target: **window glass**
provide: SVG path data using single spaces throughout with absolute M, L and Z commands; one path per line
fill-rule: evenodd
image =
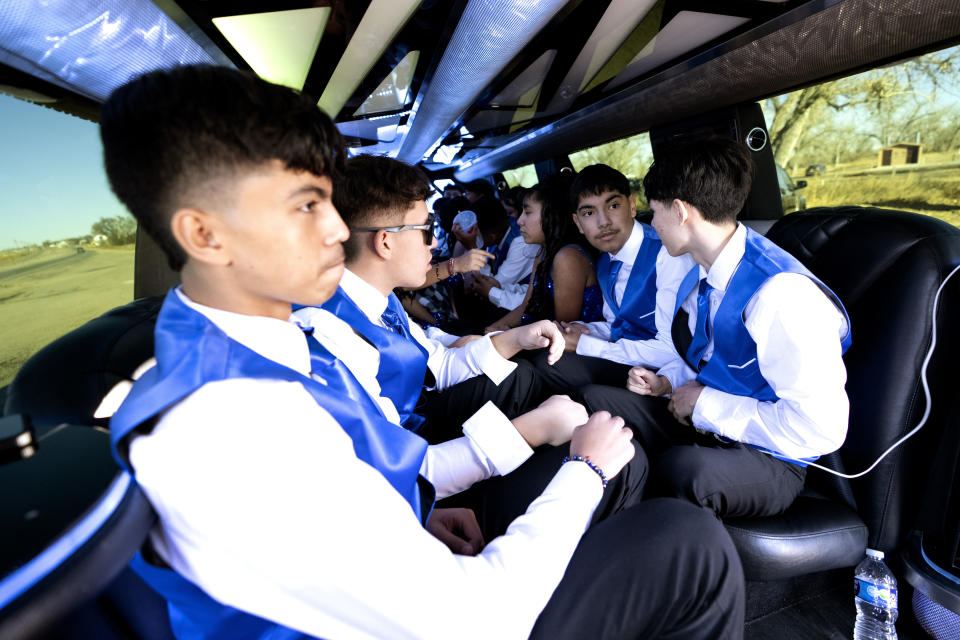
M 587 166 L 594 164 L 606 164 L 621 172 L 629 179 L 632 191 L 638 200 L 638 209 L 647 209 L 648 207 L 642 188 L 642 179 L 646 174 L 653 161 L 653 156 L 648 133 L 643 133 L 603 144 L 570 154 L 569 158 L 574 167 L 578 172 Z
M 531 164 L 503 172 L 504 177 L 510 187 L 519 186 L 530 188 L 538 182 L 538 180 L 534 164 Z
M 783 170 L 780 182 L 785 211 L 818 206 L 864 205 L 908 211 L 934 216 L 960 227 L 960 94 L 960 47 L 953 47 L 896 64 L 771 98 L 762 103 L 776 163 Z
M 102 167 L 101 148 L 96 124 L 41 106 L 0 94 L 0 127 L 3 143 L 0 147 L 0 388 L 9 383 L 25 360 L 46 344 L 107 310 L 130 301 L 133 296 L 135 222 L 111 193 Z

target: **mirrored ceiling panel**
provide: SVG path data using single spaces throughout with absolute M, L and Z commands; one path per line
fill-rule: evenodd
M 625 85 L 645 73 L 715 39 L 724 34 L 748 22 L 749 18 L 688 11 L 681 11 L 655 36 L 617 76 L 605 89 L 613 89 Z
M 534 105 L 540 92 L 545 77 L 556 55 L 557 51 L 553 49 L 545 52 L 495 97 L 491 99 L 490 105 L 494 107 L 530 107 Z
M 299 90 L 303 87 L 331 11 L 329 7 L 310 8 L 230 16 L 215 17 L 211 20 L 227 40 L 258 75 L 267 80 Z
M 608 7 L 583 48 L 561 82 L 549 105 L 545 109 L 546 113 L 557 113 L 565 111 L 572 105 L 575 99 L 621 46 L 658 1 L 656 0 L 613 0 Z
M 401 109 L 411 101 L 410 90 L 414 74 L 419 58 L 420 51 L 411 51 L 391 71 L 353 114 L 354 116 L 359 117 L 395 111 Z

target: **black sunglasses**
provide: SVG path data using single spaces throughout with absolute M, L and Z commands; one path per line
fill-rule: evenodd
M 378 231 L 397 232 L 409 230 L 417 230 L 421 231 L 423 235 L 424 243 L 428 245 L 432 243 L 434 235 L 435 216 L 432 212 L 428 217 L 426 223 L 419 225 L 406 225 L 386 227 L 359 227 L 350 229 L 354 231 L 371 232 Z

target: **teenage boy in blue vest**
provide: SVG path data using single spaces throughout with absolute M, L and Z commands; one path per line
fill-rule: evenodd
M 392 291 L 398 287 L 411 288 L 422 286 L 435 242 L 425 200 L 432 190 L 421 170 L 388 157 L 363 155 L 347 160 L 344 174 L 335 182 L 334 205 L 352 232 L 345 244 L 346 269 L 338 290 L 323 308 L 345 321 L 369 341 L 367 359 L 377 365 L 377 378 L 384 395 L 395 405 L 402 424 L 435 444 L 460 435 L 460 425 L 490 400 L 500 420 L 511 419 L 538 405 L 544 397 L 541 380 L 526 361 L 514 362 L 509 359 L 522 350 L 540 350 L 546 344 L 547 359 L 554 363 L 563 353 L 563 336 L 555 325 L 546 321 L 478 339 L 457 348 L 447 348 L 439 331 L 431 339 L 406 315 Z M 304 308 L 295 313 L 307 325 L 313 324 L 316 308 Z
M 596 266 L 598 280 L 603 293 L 603 321 L 589 323 L 573 322 L 559 324 L 564 332 L 566 356 L 553 365 L 540 354 L 534 358 L 537 370 L 547 382 L 549 392 L 577 394 L 589 383 L 624 386 L 631 366 L 644 365 L 655 370 L 673 358 L 669 330 L 673 300 L 680 282 L 693 263 L 689 256 L 673 257 L 667 253 L 653 228 L 636 220 L 636 200 L 631 193 L 628 178 L 608 165 L 596 164 L 584 168 L 572 183 L 570 197 L 575 207 L 574 222 L 587 239 L 601 254 Z
M 177 637 L 445 638 L 449 637 L 506 638 L 605 635 L 609 637 L 739 637 L 742 633 L 742 575 L 736 554 L 723 529 L 680 501 L 643 503 L 583 532 L 604 489 L 600 470 L 614 477 L 632 455 L 629 430 L 605 412 L 572 431 L 571 452 L 583 458 L 562 465 L 548 488 L 506 532 L 475 555 L 455 555 L 423 526 L 477 543 L 464 519 L 430 516 L 434 488 L 419 474 L 442 456 L 414 434 L 388 421 L 346 366 L 290 318 L 291 304 L 318 305 L 333 294 L 343 270 L 342 242 L 349 233 L 330 202 L 332 179 L 345 154 L 339 133 L 310 97 L 234 70 L 200 66 L 153 72 L 118 88 L 101 108 L 101 129 L 107 173 L 114 190 L 181 273 L 183 285 L 169 293 L 156 324 L 156 365 L 139 379 L 110 423 L 115 456 L 133 473 L 160 517 L 146 549 L 132 564 L 168 601 Z M 448 485 L 495 466 L 495 454 L 470 445 L 447 457 Z M 552 417 L 553 428 L 563 428 L 562 416 Z
M 675 358 L 655 372 L 640 366 L 631 370 L 625 390 L 590 386 L 582 393 L 588 408 L 602 407 L 624 417 L 651 458 L 651 493 L 685 498 L 715 511 L 720 517 L 772 515 L 787 509 L 802 488 L 806 464 L 841 447 L 847 430 L 848 402 L 844 387 L 846 376 L 842 355 L 850 341 L 850 323 L 838 297 L 792 256 L 736 220 L 750 190 L 754 168 L 748 149 L 727 138 L 671 142 L 660 151 L 643 183 L 654 214 L 653 225 L 670 255 L 690 254 L 696 263 L 681 283 L 674 303 L 672 329 Z

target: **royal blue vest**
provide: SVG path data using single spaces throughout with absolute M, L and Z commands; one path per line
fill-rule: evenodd
M 605 253 L 597 260 L 597 276 L 605 300 L 616 316 L 611 325 L 611 341 L 616 341 L 622 338 L 633 340 L 643 340 L 655 338 L 657 333 L 656 320 L 656 303 L 657 281 L 656 263 L 657 257 L 662 247 L 662 243 L 653 228 L 646 224 L 640 223 L 643 234 L 643 240 L 636 256 L 629 276 L 621 303 L 617 304 L 614 290 L 615 284 L 610 277 L 612 260 L 609 254 Z
M 408 338 L 371 321 L 348 295 L 339 286 L 337 292 L 321 307 L 340 318 L 371 343 L 379 352 L 379 366 L 376 378 L 384 395 L 392 401 L 398 410 L 401 425 L 414 432 L 423 424 L 424 418 L 416 414 L 415 410 L 423 388 L 429 353 L 414 339 Z M 397 314 L 409 334 L 409 324 L 408 317 L 399 300 L 394 294 L 390 294 L 387 306 Z
M 794 257 L 763 236 L 747 228 L 744 256 L 730 280 L 713 320 L 712 331 L 714 352 L 701 370 L 700 363 L 686 363 L 698 373 L 697 380 L 706 386 L 732 394 L 769 402 L 777 401 L 778 397 L 761 373 L 757 357 L 757 345 L 747 331 L 743 317 L 746 306 L 754 295 L 769 278 L 780 273 L 792 273 L 804 275 L 814 281 L 843 315 L 847 323 L 847 333 L 841 340 L 842 352 L 846 352 L 851 342 L 849 317 L 839 298 Z M 699 266 L 694 266 L 679 286 L 674 315 L 675 320 L 682 304 L 698 284 L 700 277 Z M 681 351 L 675 339 L 675 346 L 685 359 L 686 350 Z
M 210 320 L 184 304 L 172 290 L 164 302 L 155 329 L 155 354 L 158 364 L 142 376 L 111 420 L 111 441 L 115 458 L 130 471 L 127 455 L 128 438 L 132 432 L 207 383 L 234 378 L 250 378 L 298 382 L 308 391 L 317 403 L 333 416 L 352 441 L 357 457 L 376 468 L 409 504 L 422 523 L 426 522 L 435 495 L 432 486 L 418 474 L 428 446 L 423 439 L 388 421 L 375 403 L 352 377 L 346 384 L 332 374 L 324 384 L 266 358 L 230 338 Z M 147 564 L 139 554 L 130 565 L 152 586 L 167 599 L 171 622 L 177 637 L 283 639 L 305 637 L 301 633 L 216 602 L 195 585 L 172 570 Z M 336 359 L 316 342 L 311 349 L 311 362 L 319 375 L 335 366 Z

